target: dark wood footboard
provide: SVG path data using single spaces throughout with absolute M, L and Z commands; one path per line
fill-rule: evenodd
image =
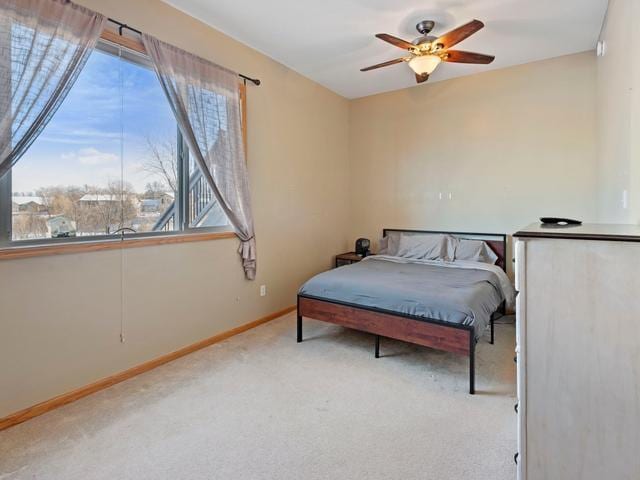
M 340 325 L 350 328 L 376 334 L 376 357 L 379 349 L 379 335 L 441 350 L 469 356 L 469 390 L 471 394 L 475 393 L 475 337 L 473 327 L 455 324 L 450 324 L 437 320 L 427 319 L 371 308 L 303 295 L 298 295 L 297 324 L 297 341 L 302 342 L 302 318 L 306 317 Z

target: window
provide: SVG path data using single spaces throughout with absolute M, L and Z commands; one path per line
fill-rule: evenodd
M 229 223 L 197 165 L 192 160 L 180 134 L 173 113 L 148 59 L 140 54 L 102 40 L 91 55 L 69 94 L 44 130 L 14 167 L 0 182 L 0 226 L 5 226 L 0 236 L 2 243 L 85 237 L 103 238 L 124 232 L 128 235 L 139 234 L 167 233 L 195 229 L 228 227 Z

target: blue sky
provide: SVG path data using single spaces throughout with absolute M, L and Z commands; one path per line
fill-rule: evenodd
M 67 97 L 47 126 L 12 170 L 13 192 L 33 192 L 40 187 L 60 185 L 105 185 L 111 180 L 119 180 L 121 168 L 121 145 L 123 150 L 124 181 L 131 183 L 137 191 L 142 192 L 146 183 L 160 179 L 153 177 L 141 168 L 148 156 L 147 137 L 155 141 L 176 140 L 176 125 L 172 112 L 154 72 L 144 67 L 125 61 L 96 49 L 91 55 Z M 121 130 L 125 133 L 121 141 Z

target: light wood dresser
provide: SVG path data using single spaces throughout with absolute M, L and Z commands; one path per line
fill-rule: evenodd
M 536 223 L 514 234 L 516 266 L 517 311 L 518 445 L 518 479 L 523 480 L 640 480 L 640 227 L 629 225 L 589 225 L 561 228 L 543 228 Z

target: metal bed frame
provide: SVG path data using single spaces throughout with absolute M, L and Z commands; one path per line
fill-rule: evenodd
M 469 356 L 469 394 L 475 394 L 475 352 L 476 342 L 473 326 L 456 324 L 423 317 L 308 295 L 298 294 L 297 301 L 297 343 L 303 342 L 303 317 L 324 321 L 375 334 L 375 359 L 380 357 L 380 338 L 383 336 L 437 349 Z M 506 271 L 507 236 L 503 234 L 396 229 L 383 229 L 383 237 L 389 232 L 447 234 L 460 238 L 483 240 L 491 247 L 498 257 L 496 264 Z M 490 317 L 490 343 L 494 344 L 494 322 L 497 316 L 505 313 L 504 301 Z

